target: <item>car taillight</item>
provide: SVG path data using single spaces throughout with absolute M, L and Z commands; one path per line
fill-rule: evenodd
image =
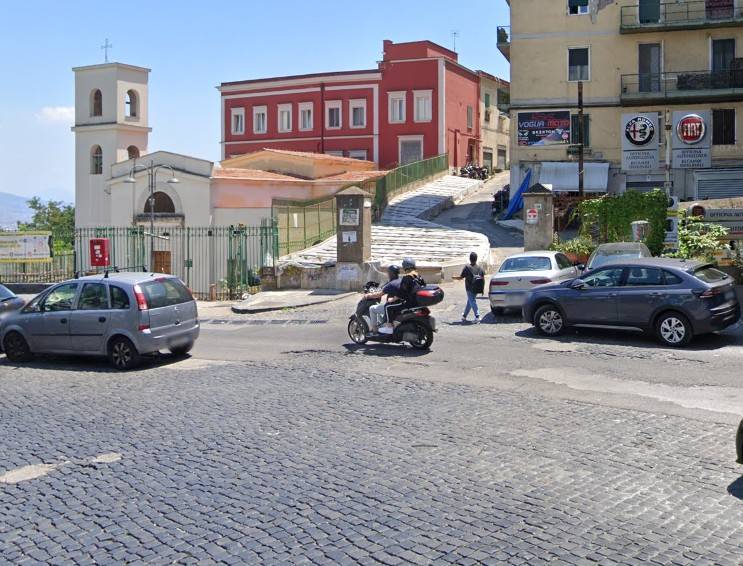
M 491 280 L 490 285 L 493 286 L 506 286 L 510 283 L 507 281 L 505 281 Z
M 415 312 L 415 314 L 419 317 L 424 317 L 430 315 L 430 311 L 427 307 Z
M 148 305 L 144 293 L 139 285 L 134 285 L 134 292 L 138 307 L 139 311 L 144 311 L 148 310 Z
M 699 294 L 698 296 L 702 298 L 710 298 L 719 295 L 723 293 L 723 289 L 717 287 L 715 288 L 711 288 Z
M 150 325 L 148 324 L 141 324 L 138 326 L 138 330 L 142 332 L 143 331 L 150 330 Z
M 540 285 L 549 283 L 553 282 L 548 278 L 541 278 L 539 279 L 531 280 L 530 283 L 536 285 Z

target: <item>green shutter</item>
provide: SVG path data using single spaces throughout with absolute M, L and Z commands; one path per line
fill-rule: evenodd
M 484 98 L 484 102 L 486 109 L 490 107 L 490 95 L 489 93 L 485 93 Z
M 588 0 L 568 0 L 568 4 L 569 8 L 572 8 L 582 6 L 588 6 Z
M 572 144 L 579 144 L 578 127 L 578 114 L 571 114 L 571 130 L 570 135 Z M 583 121 L 583 132 L 584 130 L 583 141 L 584 147 L 590 147 L 590 114 L 584 114 Z

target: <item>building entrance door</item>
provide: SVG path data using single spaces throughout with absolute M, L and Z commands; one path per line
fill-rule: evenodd
M 639 92 L 659 92 L 661 89 L 661 44 L 657 43 L 651 44 L 641 44 L 638 46 L 639 60 L 638 67 L 640 75 L 639 78 Z
M 164 251 L 154 250 L 153 253 L 153 264 L 154 272 L 159 273 L 171 274 L 172 265 L 171 262 L 171 251 Z

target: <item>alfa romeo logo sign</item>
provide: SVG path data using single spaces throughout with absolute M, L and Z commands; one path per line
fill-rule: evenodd
M 700 116 L 696 114 L 688 114 L 678 121 L 676 130 L 678 138 L 684 143 L 690 145 L 696 144 L 703 140 L 706 132 L 706 127 L 704 119 Z
M 655 125 L 651 120 L 644 116 L 636 116 L 628 121 L 625 128 L 625 136 L 630 143 L 636 146 L 644 146 L 651 142 L 655 135 Z

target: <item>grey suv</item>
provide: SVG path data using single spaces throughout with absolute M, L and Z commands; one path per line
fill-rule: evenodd
M 569 326 L 620 327 L 654 332 L 661 342 L 669 346 L 685 346 L 694 336 L 721 330 L 737 322 L 740 317 L 740 308 L 732 278 L 711 265 L 700 262 L 657 258 L 644 258 L 608 264 L 587 273 L 581 277 L 555 285 L 542 285 L 531 292 L 523 309 L 524 320 L 533 324 L 541 333 L 550 336 L 558 336 Z
M 167 349 L 175 354 L 183 355 L 191 349 L 199 334 L 199 323 L 196 303 L 187 287 L 177 278 L 170 275 L 128 272 L 85 277 L 57 284 L 36 297 L 20 310 L 10 315 L 0 323 L 0 347 L 12 362 L 28 361 L 34 354 L 77 354 L 107 356 L 115 368 L 124 370 L 136 367 L 144 355 Z

